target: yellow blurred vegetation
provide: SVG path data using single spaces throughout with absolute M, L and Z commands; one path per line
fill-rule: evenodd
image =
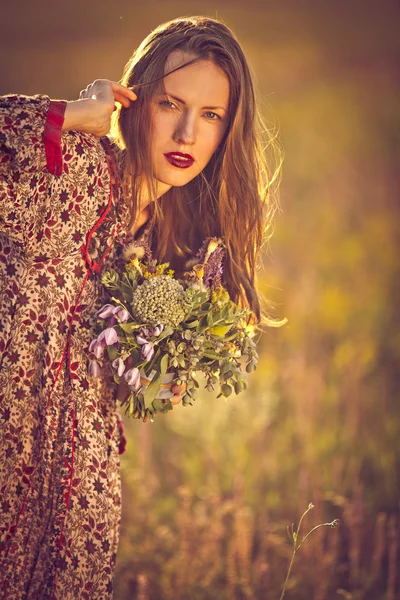
M 399 208 L 396 202 L 396 162 L 394 156 L 394 129 L 398 128 L 400 109 L 394 101 L 390 70 L 331 62 L 322 41 L 290 39 L 275 48 L 261 46 L 249 38 L 249 47 L 260 90 L 270 90 L 271 80 L 279 82 L 281 92 L 264 100 L 265 120 L 271 120 L 270 107 L 278 121 L 285 157 L 281 190 L 281 210 L 277 213 L 274 234 L 265 252 L 259 290 L 273 303 L 276 318 L 289 318 L 285 327 L 267 330 L 259 341 L 260 364 L 245 393 L 225 400 L 204 392 L 193 407 L 181 407 L 149 424 L 126 422 L 129 440 L 127 452 L 122 458 L 124 512 L 115 583 L 115 600 L 271 600 L 279 597 L 292 551 L 285 527 L 297 521 L 311 500 L 316 507 L 308 517 L 310 527 L 339 517 L 341 524 L 336 530 L 318 530 L 307 540 L 296 558 L 285 598 L 297 600 L 394 600 L 400 596 L 399 440 L 400 424 L 398 404 L 400 343 L 399 324 Z

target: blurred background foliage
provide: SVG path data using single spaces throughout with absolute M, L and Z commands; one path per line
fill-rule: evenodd
M 286 597 L 301 600 L 394 600 L 400 597 L 399 438 L 400 338 L 398 313 L 400 277 L 398 168 L 399 100 L 399 4 L 388 0 L 342 2 L 295 0 L 153 1 L 140 4 L 131 0 L 55 3 L 38 0 L 33 3 L 16 1 L 1 7 L 0 42 L 1 92 L 41 93 L 73 100 L 93 78 L 118 79 L 130 54 L 150 30 L 163 21 L 187 14 L 204 14 L 223 19 L 238 35 L 253 67 L 265 120 L 279 129 L 285 153 L 279 211 L 259 276 L 262 293 L 273 303 L 272 317 L 289 319 L 284 328 L 267 330 L 260 338 L 260 363 L 247 392 L 225 401 L 205 392 L 193 407 L 180 407 L 150 423 L 127 422 L 128 448 L 122 459 L 123 491 L 123 518 L 115 584 L 115 599 L 165 600 L 265 600 L 279 598 L 291 553 L 285 526 L 297 521 L 311 500 L 315 505 L 303 530 L 338 517 L 342 525 L 336 530 L 321 529 L 309 538 L 298 554 Z

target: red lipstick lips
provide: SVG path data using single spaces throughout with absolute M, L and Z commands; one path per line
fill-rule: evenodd
M 174 166 L 180 168 L 187 168 L 191 166 L 194 162 L 194 158 L 188 154 L 184 154 L 180 152 L 172 152 L 164 154 L 164 155 L 169 162 Z

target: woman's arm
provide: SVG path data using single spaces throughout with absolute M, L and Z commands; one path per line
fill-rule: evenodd
M 62 127 L 63 131 L 74 130 L 92 134 L 99 137 L 106 135 L 110 128 L 110 122 L 116 100 L 128 109 L 132 101 L 136 100 L 137 96 L 131 89 L 125 87 L 118 83 L 107 80 L 96 80 L 81 92 L 79 100 L 67 103 L 64 118 L 64 123 Z
M 0 97 L 0 231 L 4 231 L 10 238 L 23 245 L 25 241 L 26 228 L 34 223 L 37 214 L 43 216 L 41 206 L 48 201 L 46 190 L 52 188 L 52 177 L 72 176 L 72 170 L 83 163 L 98 160 L 98 144 L 86 134 L 101 136 L 108 132 L 115 101 L 121 102 L 126 107 L 137 97 L 132 91 L 108 80 L 97 80 L 83 91 L 79 100 L 73 102 L 53 101 L 45 96 L 30 97 L 18 95 Z M 72 161 L 78 141 L 82 143 L 85 155 L 80 154 L 79 161 Z M 68 163 L 63 165 L 63 155 L 68 155 Z M 62 135 L 62 130 L 69 130 L 69 134 Z
M 32 97 L 20 95 L 12 95 L 0 97 L 0 174 L 10 177 L 12 169 L 27 170 L 32 171 L 32 167 L 42 169 L 46 164 L 46 157 L 45 148 L 48 138 L 51 142 L 56 135 L 60 136 L 61 130 L 66 131 L 73 130 L 91 134 L 100 137 L 108 133 L 110 126 L 110 120 L 114 107 L 114 102 L 119 102 L 128 108 L 137 95 L 131 90 L 115 82 L 107 80 L 96 80 L 81 92 L 79 100 L 68 102 L 51 100 L 46 96 L 39 95 Z

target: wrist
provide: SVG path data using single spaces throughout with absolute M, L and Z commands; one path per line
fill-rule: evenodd
M 95 100 L 88 98 L 67 102 L 64 116 L 64 122 L 62 128 L 63 131 L 73 130 L 80 131 L 85 131 L 88 123 L 91 120 L 95 102 Z

